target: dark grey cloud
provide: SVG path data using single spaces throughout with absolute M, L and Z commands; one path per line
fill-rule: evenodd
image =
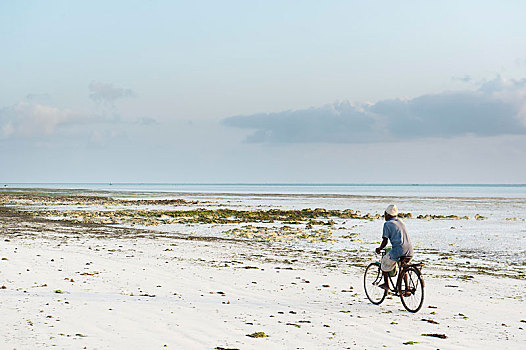
M 482 136 L 492 136 L 510 134 L 526 134 L 526 79 L 518 80 L 506 80 L 499 77 L 483 83 L 477 91 L 448 92 L 426 95 L 407 100 L 396 99 L 380 101 L 374 104 L 364 105 L 354 105 L 348 102 L 339 102 L 316 108 L 283 112 L 230 117 L 223 120 L 223 125 L 251 130 L 254 132 L 246 138 L 246 142 L 259 143 L 263 142 L 304 143 L 318 142 L 341 143 L 384 142 L 428 138 L 432 137 L 449 138 L 467 135 Z
M 89 84 L 90 95 L 89 95 L 92 100 L 112 105 L 118 99 L 134 97 L 137 95 L 133 90 L 117 87 L 110 83 L 106 83 L 94 81 Z
M 397 100 L 381 101 L 370 107 L 368 111 L 377 115 L 383 122 L 390 135 L 400 139 L 430 137 L 455 137 L 470 134 L 482 136 L 487 136 L 505 134 L 513 134 L 520 130 L 521 125 L 516 117 L 518 112 L 516 106 L 498 99 L 489 98 L 484 94 L 475 91 L 474 93 L 446 93 L 422 96 L 408 101 Z M 526 128 L 522 127 L 522 132 L 526 132 Z
M 347 102 L 330 104 L 317 108 L 310 108 L 305 110 L 285 111 L 280 113 L 258 114 L 247 116 L 239 116 L 228 118 L 223 121 L 223 125 L 257 130 L 247 138 L 247 142 L 304 142 L 308 140 L 316 142 L 364 142 L 373 135 L 375 128 L 375 121 L 358 108 Z

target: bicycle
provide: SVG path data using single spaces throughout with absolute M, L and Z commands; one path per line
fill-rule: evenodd
M 400 296 L 403 305 L 408 312 L 416 313 L 422 307 L 424 299 L 424 290 L 425 284 L 421 273 L 421 269 L 424 264 L 420 263 L 408 264 L 410 259 L 402 257 L 399 263 L 400 270 L 395 284 L 390 273 L 388 275 L 388 290 L 378 287 L 384 280 L 380 262 L 374 262 L 368 265 L 365 271 L 364 278 L 364 287 L 367 298 L 374 304 L 378 305 L 382 303 L 389 292 L 396 296 Z M 380 256 L 383 257 L 386 253 L 384 248 Z

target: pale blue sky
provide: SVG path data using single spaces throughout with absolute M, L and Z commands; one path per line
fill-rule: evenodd
M 526 159 L 526 46 L 525 1 L 374 1 L 13 1 L 0 3 L 0 182 L 37 181 L 294 182 L 464 182 L 526 182 L 526 165 L 516 159 Z M 381 157 L 385 151 L 405 156 L 397 160 Z

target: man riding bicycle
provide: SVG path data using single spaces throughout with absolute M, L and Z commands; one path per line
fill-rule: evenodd
M 395 268 L 396 264 L 400 262 L 401 258 L 405 258 L 406 263 L 413 257 L 413 248 L 408 234 L 405 225 L 402 220 L 397 217 L 398 211 L 396 205 L 389 205 L 386 209 L 384 213 L 385 222 L 383 226 L 382 242 L 379 247 L 375 250 L 378 255 L 387 244 L 388 240 L 391 242 L 392 248 L 390 252 L 384 255 L 381 261 L 381 268 L 384 278 L 384 283 L 378 287 L 388 290 L 388 273 Z M 407 285 L 407 281 L 405 281 L 406 287 Z

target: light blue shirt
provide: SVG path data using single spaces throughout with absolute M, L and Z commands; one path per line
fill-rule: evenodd
M 382 238 L 388 238 L 392 245 L 392 249 L 389 253 L 391 260 L 399 261 L 400 257 L 407 256 L 413 256 L 413 250 L 411 242 L 404 223 L 403 221 L 396 217 L 394 217 L 385 222 L 383 228 L 383 233 Z

